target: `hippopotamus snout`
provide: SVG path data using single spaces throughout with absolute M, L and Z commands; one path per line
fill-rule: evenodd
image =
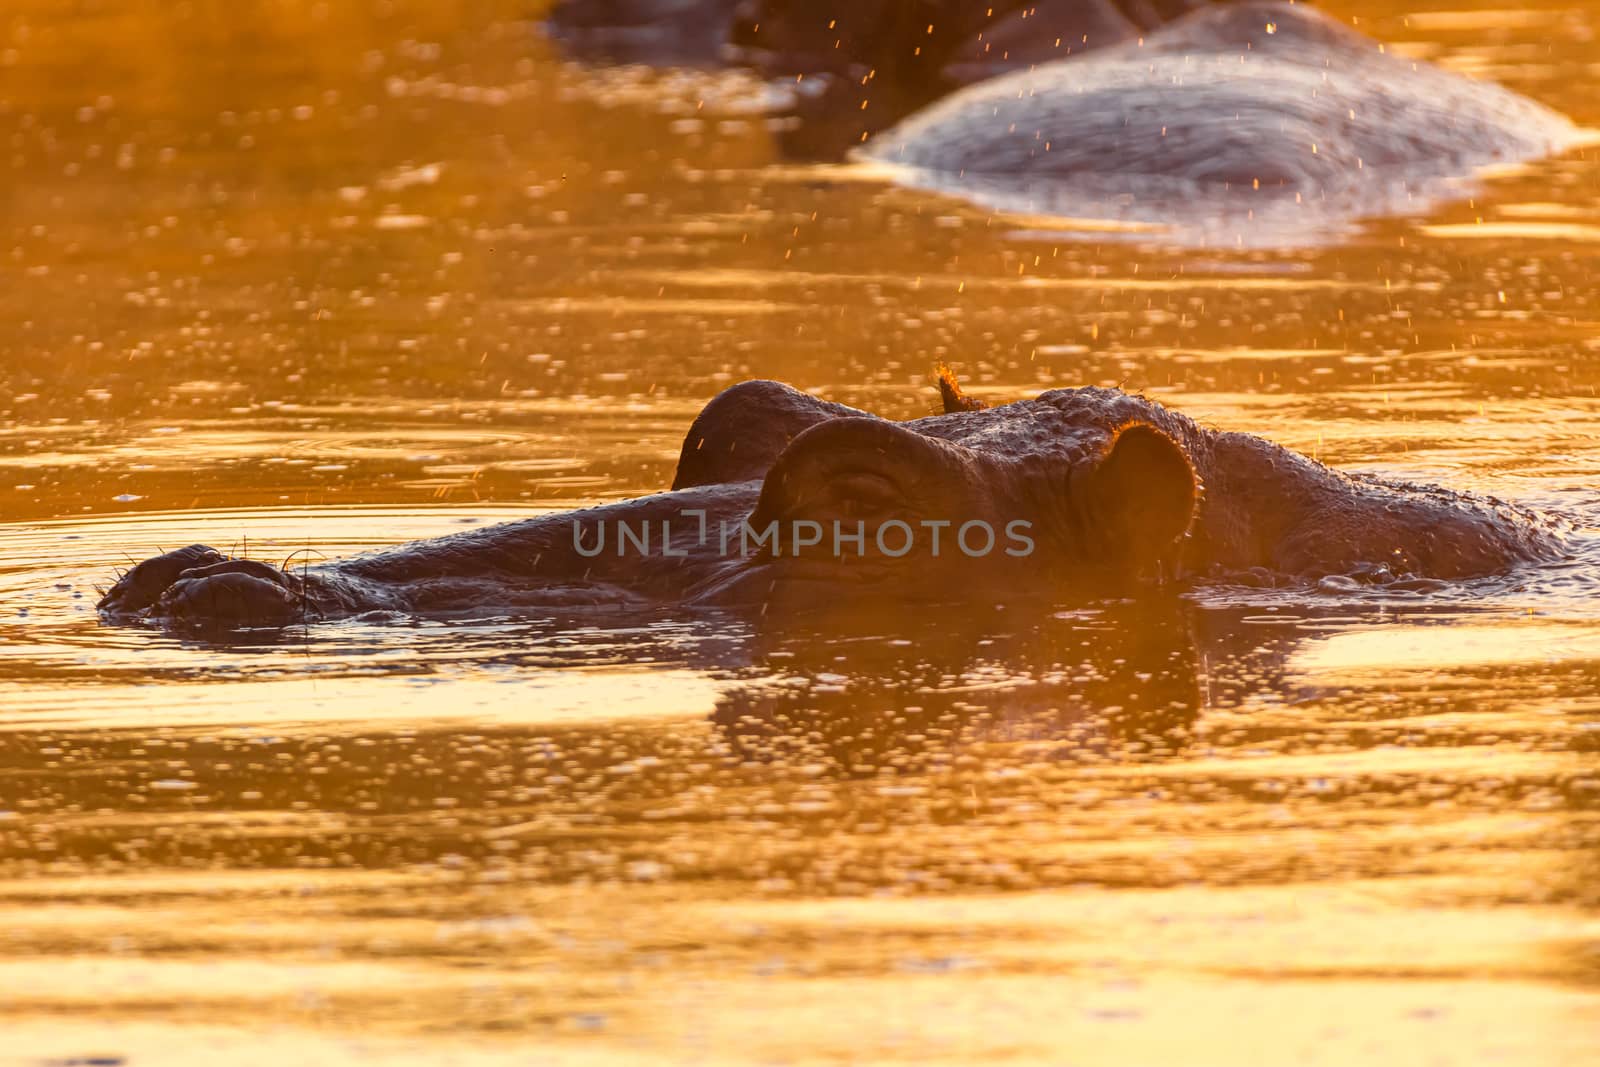
M 209 624 L 274 626 L 306 616 L 308 607 L 299 581 L 281 569 L 259 561 L 230 558 L 210 546 L 195 544 L 148 559 L 127 572 L 101 599 L 96 608 L 111 617 L 154 617 L 179 621 L 196 620 Z

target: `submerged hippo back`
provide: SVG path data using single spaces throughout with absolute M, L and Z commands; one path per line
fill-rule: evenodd
M 1564 117 L 1505 89 L 1386 54 L 1372 41 L 1301 5 L 1251 3 L 1207 9 L 1174 23 L 1144 41 L 1016 73 L 958 92 L 881 135 L 860 153 L 865 158 L 939 172 L 1022 177 L 1125 176 L 1305 189 L 1328 188 L 1377 178 L 1463 172 L 1488 162 L 1533 159 L 1572 144 L 1578 131 Z

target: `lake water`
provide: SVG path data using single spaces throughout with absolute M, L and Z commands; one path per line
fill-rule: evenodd
M 504 1 L 226 4 L 11 0 L 0 22 L 0 1063 L 1185 1063 L 1575 1063 L 1600 1056 L 1600 159 L 1594 148 L 1492 175 L 1453 201 L 1303 249 L 1174 247 L 1114 224 L 1009 216 L 800 157 L 750 74 L 595 66 L 565 59 L 538 29 L 533 5 Z M 1078 383 L 1137 388 L 1214 426 L 1253 431 L 1329 462 L 1496 494 L 1558 513 L 1574 530 L 1570 563 L 1431 593 L 1227 588 L 844 633 L 664 613 L 618 626 L 553 618 L 328 623 L 232 642 L 98 623 L 94 592 L 131 560 L 196 540 L 274 560 L 317 558 L 662 488 L 699 405 L 732 381 L 766 376 L 897 418 L 928 413 L 938 360 L 992 401 Z M 1600 127 L 1600 4 L 1464 2 L 1404 15 L 1375 2 L 1328 5 L 1401 52 L 1507 85 Z

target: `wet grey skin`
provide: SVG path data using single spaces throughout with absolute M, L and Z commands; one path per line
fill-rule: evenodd
M 934 602 L 1051 603 L 1128 592 L 1153 581 L 1175 583 L 1249 571 L 1305 580 L 1331 575 L 1454 580 L 1499 574 L 1519 564 L 1558 558 L 1564 546 L 1552 523 L 1498 500 L 1337 471 L 1255 436 L 1212 430 L 1147 398 L 1103 388 L 1059 389 L 990 409 L 971 400 L 947 377 L 942 383 L 946 413 L 899 423 L 808 395 L 774 381 L 746 381 L 713 398 L 686 435 L 672 491 L 584 510 L 530 519 L 286 570 L 195 545 L 148 560 L 129 571 L 98 604 L 105 618 L 263 626 L 380 611 L 433 615 L 592 607 L 625 612 L 660 605 L 713 605 L 778 614 L 839 607 L 894 611 Z M 792 529 L 796 521 L 870 531 L 864 542 L 809 546 L 720 543 L 719 526 Z M 987 524 L 997 537 L 991 550 L 976 532 L 964 552 L 956 546 L 955 530 L 972 521 Z M 917 536 L 890 538 L 881 551 L 872 534 L 898 520 Z M 1023 554 L 1006 530 L 1023 520 L 1031 550 Z M 943 543 L 935 554 L 929 523 L 940 523 Z
M 1581 132 L 1563 116 L 1514 92 L 1398 55 L 1306 4 L 1248 2 L 1207 7 L 1178 18 L 1139 40 L 1004 75 L 951 94 L 876 137 L 856 153 L 858 158 L 911 168 L 910 183 L 959 190 L 959 179 L 1105 179 L 1140 186 L 1153 180 L 1207 188 L 1321 195 L 1349 187 L 1465 175 L 1486 164 L 1531 160 L 1561 151 L 1578 141 Z

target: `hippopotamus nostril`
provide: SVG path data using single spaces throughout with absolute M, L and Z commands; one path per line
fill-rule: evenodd
M 155 607 L 162 616 L 175 619 L 212 621 L 243 625 L 276 625 L 295 620 L 303 614 L 299 599 L 283 585 L 240 571 L 227 571 L 205 576 L 180 578 L 163 593 Z

